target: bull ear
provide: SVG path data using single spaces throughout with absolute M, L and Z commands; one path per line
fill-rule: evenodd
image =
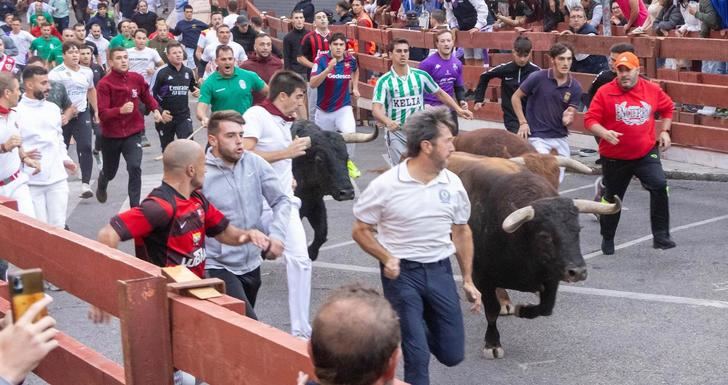
M 606 203 L 595 202 L 590 200 L 578 199 L 573 200 L 574 205 L 576 206 L 580 213 L 587 213 L 603 215 L 609 215 L 614 214 L 620 211 L 622 205 L 621 201 L 618 196 L 614 196 L 615 203 L 612 204 Z
M 370 142 L 374 140 L 378 137 L 379 131 L 377 127 L 374 127 L 374 131 L 370 134 L 360 133 L 343 133 L 342 136 L 346 143 L 363 143 Z
M 591 175 L 593 171 L 591 168 L 580 162 L 574 159 L 568 157 L 560 156 L 556 156 L 557 161 L 560 166 L 572 171 L 588 175 Z
M 535 217 L 535 211 L 531 205 L 513 211 L 509 216 L 505 218 L 502 224 L 502 228 L 506 233 L 512 233 L 516 231 L 522 225 L 527 222 L 531 220 Z

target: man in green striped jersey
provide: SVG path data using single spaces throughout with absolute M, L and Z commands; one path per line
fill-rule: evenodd
M 406 150 L 406 134 L 401 129 L 408 117 L 424 108 L 424 92 L 434 94 L 441 102 L 456 112 L 458 116 L 468 119 L 472 119 L 472 114 L 469 110 L 464 109 L 445 92 L 439 86 L 427 72 L 414 68 L 410 68 L 407 62 L 409 58 L 409 44 L 407 40 L 400 38 L 395 38 L 390 44 L 388 52 L 392 61 L 392 69 L 378 79 L 374 91 L 372 113 L 376 120 L 387 128 L 385 137 L 391 166 L 398 164 Z

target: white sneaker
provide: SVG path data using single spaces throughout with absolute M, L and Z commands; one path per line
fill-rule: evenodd
M 701 115 L 708 116 L 713 116 L 716 112 L 717 108 L 714 106 L 704 106 L 704 107 L 697 111 L 696 113 Z
M 81 193 L 79 196 L 80 198 L 87 199 L 93 197 L 94 194 L 88 183 L 83 183 L 82 186 Z

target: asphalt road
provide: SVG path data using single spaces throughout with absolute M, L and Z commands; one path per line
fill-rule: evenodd
M 590 216 L 581 216 L 581 249 L 588 263 L 589 277 L 584 283 L 561 286 L 553 316 L 529 320 L 506 317 L 500 319 L 499 326 L 506 355 L 502 360 L 485 360 L 481 353 L 485 324 L 484 315 L 469 314 L 464 302 L 466 333 L 466 360 L 455 368 L 447 368 L 433 360 L 430 367 L 433 384 L 727 384 L 723 365 L 728 354 L 728 265 L 725 235 L 728 228 L 728 206 L 726 202 L 726 184 L 714 182 L 670 181 L 673 236 L 678 245 L 674 250 L 662 251 L 651 249 L 648 194 L 636 182 L 631 185 L 624 202 L 625 209 L 616 239 L 617 253 L 612 256 L 599 255 L 599 224 Z M 381 289 L 376 262 L 351 242 L 352 202 L 329 201 L 329 236 L 313 271 L 312 314 L 333 288 L 357 281 Z M 117 320 L 108 325 L 92 325 L 85 318 L 87 304 L 64 292 L 56 292 L 51 311 L 64 331 L 114 360 L 121 361 L 120 333 Z M 77 197 L 81 182 L 72 178 L 68 223 L 72 231 L 93 238 L 109 218 L 126 205 L 126 174 L 123 160 L 117 178 L 109 184 L 109 202 L 100 205 L 95 199 L 81 200 Z M 263 265 L 263 283 L 256 310 L 262 321 L 284 330 L 289 330 L 285 271 L 282 263 L 268 262 Z M 355 182 L 363 190 L 377 174 L 367 171 L 384 167 L 384 147 L 381 136 L 375 143 L 357 145 L 355 159 L 364 175 Z M 144 195 L 161 181 L 161 163 L 152 159 L 160 153 L 156 135 L 148 118 L 147 133 L 154 146 L 144 150 L 143 173 Z M 561 189 L 563 195 L 576 198 L 592 198 L 594 176 L 568 174 Z M 532 294 L 513 293 L 515 302 L 538 301 Z M 132 245 L 127 242 L 121 249 L 132 253 Z M 42 384 L 35 377 L 29 384 Z M 195 138 L 202 143 L 204 136 L 199 134 Z

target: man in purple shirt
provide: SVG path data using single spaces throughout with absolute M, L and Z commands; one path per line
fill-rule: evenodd
M 567 139 L 568 133 L 568 126 L 573 122 L 576 110 L 581 100 L 582 90 L 579 82 L 570 75 L 570 69 L 574 56 L 573 49 L 567 45 L 560 43 L 556 43 L 550 48 L 551 68 L 533 72 L 512 96 L 512 105 L 519 122 L 519 128 L 518 135 L 527 140 L 534 146 L 539 153 L 548 153 L 552 150 L 556 150 L 558 155 L 569 157 L 570 151 Z M 522 98 L 528 97 L 525 115 L 523 109 Z M 562 167 L 559 181 L 563 181 L 564 171 Z
M 437 52 L 432 54 L 420 63 L 419 68 L 429 74 L 440 87 L 444 91 L 458 102 L 463 109 L 467 109 L 467 103 L 464 99 L 464 88 L 462 76 L 463 68 L 462 62 L 453 55 L 453 48 L 454 44 L 453 33 L 449 30 L 442 30 L 436 34 L 436 44 Z M 433 94 L 425 94 L 424 100 L 426 105 L 435 106 L 439 106 L 444 104 Z M 456 112 L 451 110 L 452 117 L 456 125 L 456 130 L 455 135 L 457 134 L 458 120 L 458 116 Z

